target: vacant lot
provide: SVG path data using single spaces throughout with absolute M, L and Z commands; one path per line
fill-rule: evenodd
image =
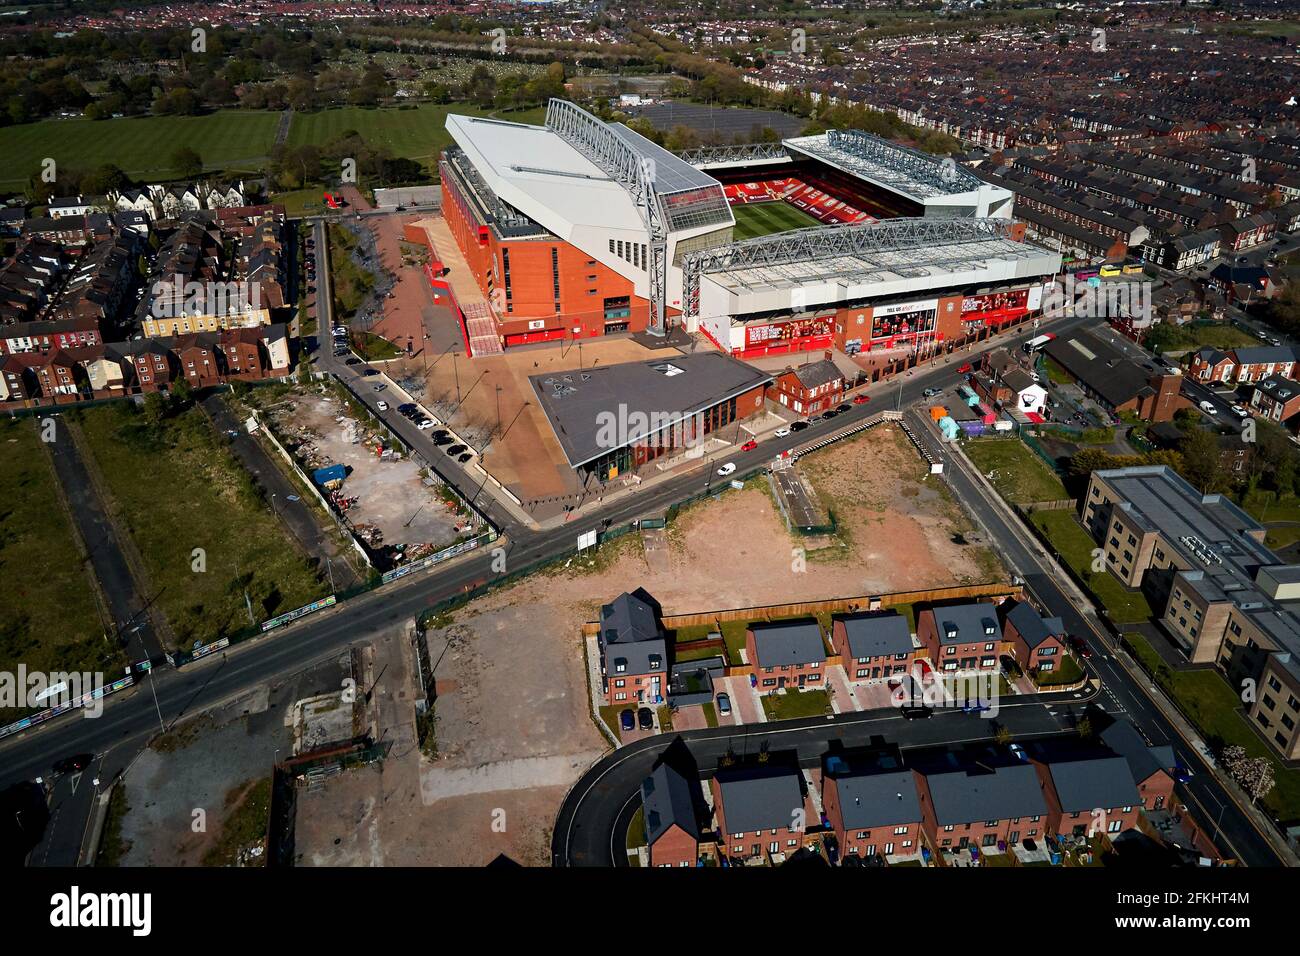
M 312 601 L 326 593 L 318 575 L 291 540 L 202 413 L 194 407 L 155 422 L 128 401 L 83 412 L 80 426 L 118 522 L 126 529 L 143 559 L 148 580 L 146 598 L 155 598 L 184 648 L 199 639 L 206 643 L 250 626 L 248 605 L 257 622 Z
M 5 582 L 0 591 L 0 671 L 12 672 L 20 661 L 33 670 L 101 670 L 118 660 L 118 654 L 106 644 L 88 570 L 84 567 L 74 532 L 59 501 L 54 474 L 45 450 L 41 448 L 37 421 L 11 419 L 0 423 L 0 579 Z M 0 708 L 0 724 L 19 717 L 18 712 Z
M 784 202 L 777 201 L 733 206 L 732 211 L 737 222 L 733 232 L 734 239 L 741 240 L 777 232 L 820 225 L 818 221 L 806 213 Z
M 88 170 L 107 162 L 118 166 L 134 179 L 157 181 L 174 177 L 177 172 L 170 167 L 171 158 L 180 147 L 195 148 L 209 170 L 237 169 L 258 170 L 271 152 L 279 119 L 278 112 L 231 111 L 196 116 L 119 118 L 97 121 L 78 119 L 54 119 L 6 128 L 0 147 L 0 186 L 15 188 L 22 186 L 47 157 L 55 160 L 58 169 Z
M 1006 500 L 1019 504 L 1070 498 L 1060 479 L 1034 452 L 1018 439 L 977 439 L 964 444 L 964 452 Z

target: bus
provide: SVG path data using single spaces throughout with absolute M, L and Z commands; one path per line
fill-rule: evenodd
M 1122 270 L 1120 266 L 1110 265 L 1105 265 L 1100 268 L 1099 272 L 1100 276 L 1105 278 L 1122 276 Z
M 1074 273 L 1074 278 L 1078 281 L 1087 281 L 1098 277 L 1099 273 L 1097 269 L 1088 267 L 1079 270 Z
M 1123 267 L 1123 273 L 1126 275 L 1145 274 L 1145 267 L 1141 264 L 1128 264 Z
M 1023 349 L 1026 354 L 1034 354 L 1055 339 L 1056 335 L 1048 333 L 1031 339 L 1024 343 Z

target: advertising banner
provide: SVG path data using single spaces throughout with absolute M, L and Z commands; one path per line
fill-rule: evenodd
M 833 316 L 824 316 L 763 325 L 745 325 L 746 349 L 757 347 L 769 347 L 822 336 L 830 336 L 833 331 Z
M 938 303 L 937 298 L 920 301 L 873 307 L 871 340 L 904 336 L 913 336 L 934 332 Z

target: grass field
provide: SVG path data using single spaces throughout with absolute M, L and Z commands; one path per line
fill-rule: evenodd
M 1032 514 L 1032 521 L 1049 541 L 1060 556 L 1086 584 L 1088 588 L 1107 609 L 1112 620 L 1118 623 L 1131 623 L 1143 621 L 1151 617 L 1153 612 L 1142 593 L 1127 591 L 1109 571 L 1092 572 L 1095 543 L 1076 520 L 1072 510 L 1057 511 L 1038 511 Z
M 1007 501 L 1020 504 L 1070 498 L 1069 494 L 1056 474 L 1028 447 L 1018 439 L 979 439 L 968 442 L 964 447 L 965 453 Z
M 105 163 L 116 164 L 134 179 L 157 181 L 176 176 L 169 163 L 177 148 L 189 146 L 197 151 L 210 171 L 230 168 L 253 171 L 259 169 L 269 155 L 275 139 L 280 114 L 275 112 L 229 110 L 193 117 L 133 117 L 96 121 L 80 119 L 52 120 L 7 127 L 0 139 L 0 186 L 11 188 L 24 186 L 46 157 L 56 160 L 56 169 L 88 170 Z
M 448 112 L 476 116 L 494 115 L 498 119 L 538 125 L 544 121 L 544 110 L 540 108 L 516 112 L 502 111 L 488 112 L 466 104 L 419 104 L 413 109 L 344 107 L 294 115 L 287 141 L 289 145 L 313 144 L 324 145 L 349 130 L 355 130 L 369 145 L 387 147 L 397 157 L 419 160 L 431 166 L 438 153 L 452 142 L 444 126 Z
M 144 559 L 150 587 L 158 593 L 158 602 L 182 645 L 188 648 L 196 638 L 206 643 L 250 626 L 245 593 L 258 622 L 323 596 L 327 590 L 292 541 L 201 411 L 195 407 L 153 426 L 130 402 L 85 410 L 80 424 L 122 522 Z M 203 570 L 195 566 L 194 549 L 203 549 Z
M 57 499 L 55 476 L 32 420 L 7 420 L 0 424 L 0 560 L 0 630 L 0 671 L 13 672 L 20 662 L 33 671 L 99 671 L 121 662 L 120 653 L 103 639 L 104 630 L 70 522 Z M 22 715 L 16 710 L 0 708 L 0 725 Z
M 817 220 L 800 210 L 784 202 L 767 202 L 733 206 L 732 211 L 737 222 L 732 234 L 736 241 L 783 231 L 820 225 Z

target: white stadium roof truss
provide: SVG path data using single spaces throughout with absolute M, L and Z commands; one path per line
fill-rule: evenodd
M 787 283 L 792 286 L 811 281 L 826 281 L 850 276 L 861 282 L 888 275 L 919 279 L 959 267 L 979 267 L 985 258 L 994 255 L 1002 259 L 1023 244 L 1010 242 L 1011 220 L 992 218 L 904 218 L 853 225 L 822 226 L 773 234 L 687 254 L 683 261 L 683 313 L 690 318 L 699 314 L 700 280 L 704 274 L 725 272 L 733 284 L 748 288 Z M 1025 256 L 1037 255 L 1041 251 L 1025 245 Z
M 833 130 L 820 137 L 802 137 L 787 141 L 797 150 L 832 162 L 863 178 L 880 183 L 919 200 L 936 195 L 958 195 L 978 190 L 985 183 L 952 160 L 945 161 L 923 152 L 884 139 L 860 130 Z
M 684 161 L 696 167 L 702 167 L 713 164 L 726 165 L 777 159 L 789 159 L 789 154 L 781 142 L 732 145 L 728 146 L 708 146 L 680 152 L 675 154 Z

